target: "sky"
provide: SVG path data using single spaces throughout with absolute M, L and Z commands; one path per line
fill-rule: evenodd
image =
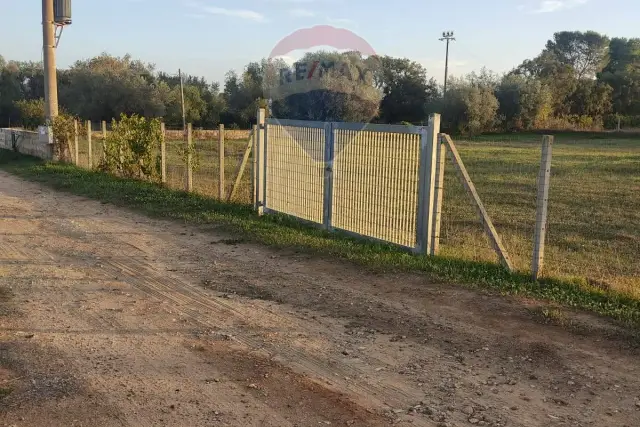
M 410 58 L 424 65 L 429 75 L 442 82 L 444 74 L 445 44 L 439 40 L 444 30 L 454 31 L 456 39 L 450 49 L 450 74 L 459 76 L 485 67 L 499 73 L 508 71 L 526 59 L 537 55 L 554 32 L 566 30 L 592 30 L 618 37 L 639 37 L 640 0 L 449 0 L 443 1 L 423 0 L 109 0 L 73 0 L 73 24 L 64 30 L 57 52 L 58 68 L 66 68 L 78 60 L 90 58 L 104 52 L 118 56 L 129 55 L 155 65 L 160 70 L 175 74 L 180 67 L 184 72 L 221 82 L 229 69 L 240 71 L 248 62 L 267 57 L 279 41 L 296 30 L 324 24 L 347 29 L 368 42 L 376 53 Z M 9 60 L 41 60 L 42 33 L 41 26 L 41 0 L 0 0 L 0 54 Z M 289 53 L 288 58 L 301 57 L 304 50 Z

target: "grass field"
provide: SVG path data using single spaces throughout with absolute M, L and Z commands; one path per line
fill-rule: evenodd
M 614 288 L 640 297 L 640 138 L 574 134 L 557 134 L 554 142 L 549 203 L 549 217 L 544 274 L 555 277 L 580 277 L 597 286 Z M 535 219 L 536 197 L 536 183 L 540 162 L 541 136 L 533 135 L 488 136 L 469 141 L 458 141 L 457 146 L 482 199 L 517 268 L 524 271 L 530 269 Z M 448 164 L 442 230 L 443 236 L 442 247 L 444 255 L 476 260 L 497 260 L 452 168 Z
M 544 275 L 581 281 L 605 289 L 612 288 L 640 298 L 640 158 L 640 137 L 606 134 L 571 133 L 557 135 L 553 149 L 552 174 L 549 202 L 549 218 Z M 470 140 L 454 139 L 474 183 L 517 269 L 525 274 L 530 269 L 536 205 L 536 182 L 540 161 L 541 136 L 529 134 L 484 136 Z M 481 262 L 495 262 L 497 258 L 484 234 L 475 212 L 449 161 L 446 170 L 441 249 L 443 256 Z M 218 141 L 197 141 L 199 168 L 193 173 L 194 191 L 205 196 L 218 198 Z M 181 190 L 185 188 L 186 168 L 178 150 L 183 141 L 167 141 L 167 183 L 170 188 Z M 225 143 L 226 195 L 230 192 L 246 146 L 247 140 L 232 140 Z M 235 201 L 250 204 L 251 173 L 248 165 Z M 80 166 L 86 166 L 87 144 L 80 141 Z M 94 165 L 101 155 L 101 141 L 94 140 Z

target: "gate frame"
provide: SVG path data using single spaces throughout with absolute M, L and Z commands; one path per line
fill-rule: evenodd
M 317 129 L 324 128 L 325 135 L 324 156 L 323 204 L 322 223 L 318 223 L 293 216 L 298 221 L 331 231 L 336 230 L 346 234 L 399 247 L 415 253 L 431 255 L 437 216 L 435 211 L 437 192 L 437 162 L 441 115 L 436 113 L 430 116 L 428 126 L 416 126 L 307 121 L 280 119 L 266 119 L 266 109 L 260 108 L 257 113 L 257 131 L 255 137 L 256 170 L 254 175 L 255 201 L 254 207 L 260 215 L 271 212 L 283 214 L 267 207 L 267 165 L 268 125 L 270 120 L 277 121 L 278 125 L 286 126 L 309 127 Z M 420 134 L 420 143 L 416 215 L 416 244 L 414 248 L 341 229 L 332 226 L 335 147 L 335 129 L 374 130 L 384 132 Z

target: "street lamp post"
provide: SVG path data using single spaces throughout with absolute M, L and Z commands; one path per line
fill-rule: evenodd
M 446 97 L 447 88 L 448 74 L 449 47 L 450 42 L 456 40 L 454 36 L 454 31 L 446 31 L 448 32 L 443 32 L 442 37 L 438 40 L 442 41 L 446 41 L 446 54 L 445 67 L 444 90 L 443 97 Z

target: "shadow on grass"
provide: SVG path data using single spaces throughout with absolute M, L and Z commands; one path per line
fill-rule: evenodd
M 449 282 L 490 289 L 504 294 L 519 295 L 557 302 L 568 307 L 587 310 L 610 317 L 629 325 L 640 326 L 640 301 L 625 294 L 590 286 L 585 280 L 564 281 L 550 278 L 535 282 L 524 272 L 510 273 L 497 264 L 462 260 L 444 257 L 430 257 L 413 255 L 393 246 L 357 239 L 338 233 L 332 233 L 305 225 L 285 216 L 272 216 L 258 217 L 248 205 L 221 202 L 197 195 L 168 189 L 151 183 L 122 179 L 102 173 L 85 170 L 71 165 L 43 162 L 37 159 L 0 149 L 0 168 L 20 177 L 41 183 L 54 189 L 132 209 L 153 217 L 180 220 L 196 224 L 215 224 L 232 234 L 234 239 L 242 239 L 280 248 L 292 248 L 311 253 L 340 258 L 380 271 L 398 271 L 428 273 L 434 278 Z

